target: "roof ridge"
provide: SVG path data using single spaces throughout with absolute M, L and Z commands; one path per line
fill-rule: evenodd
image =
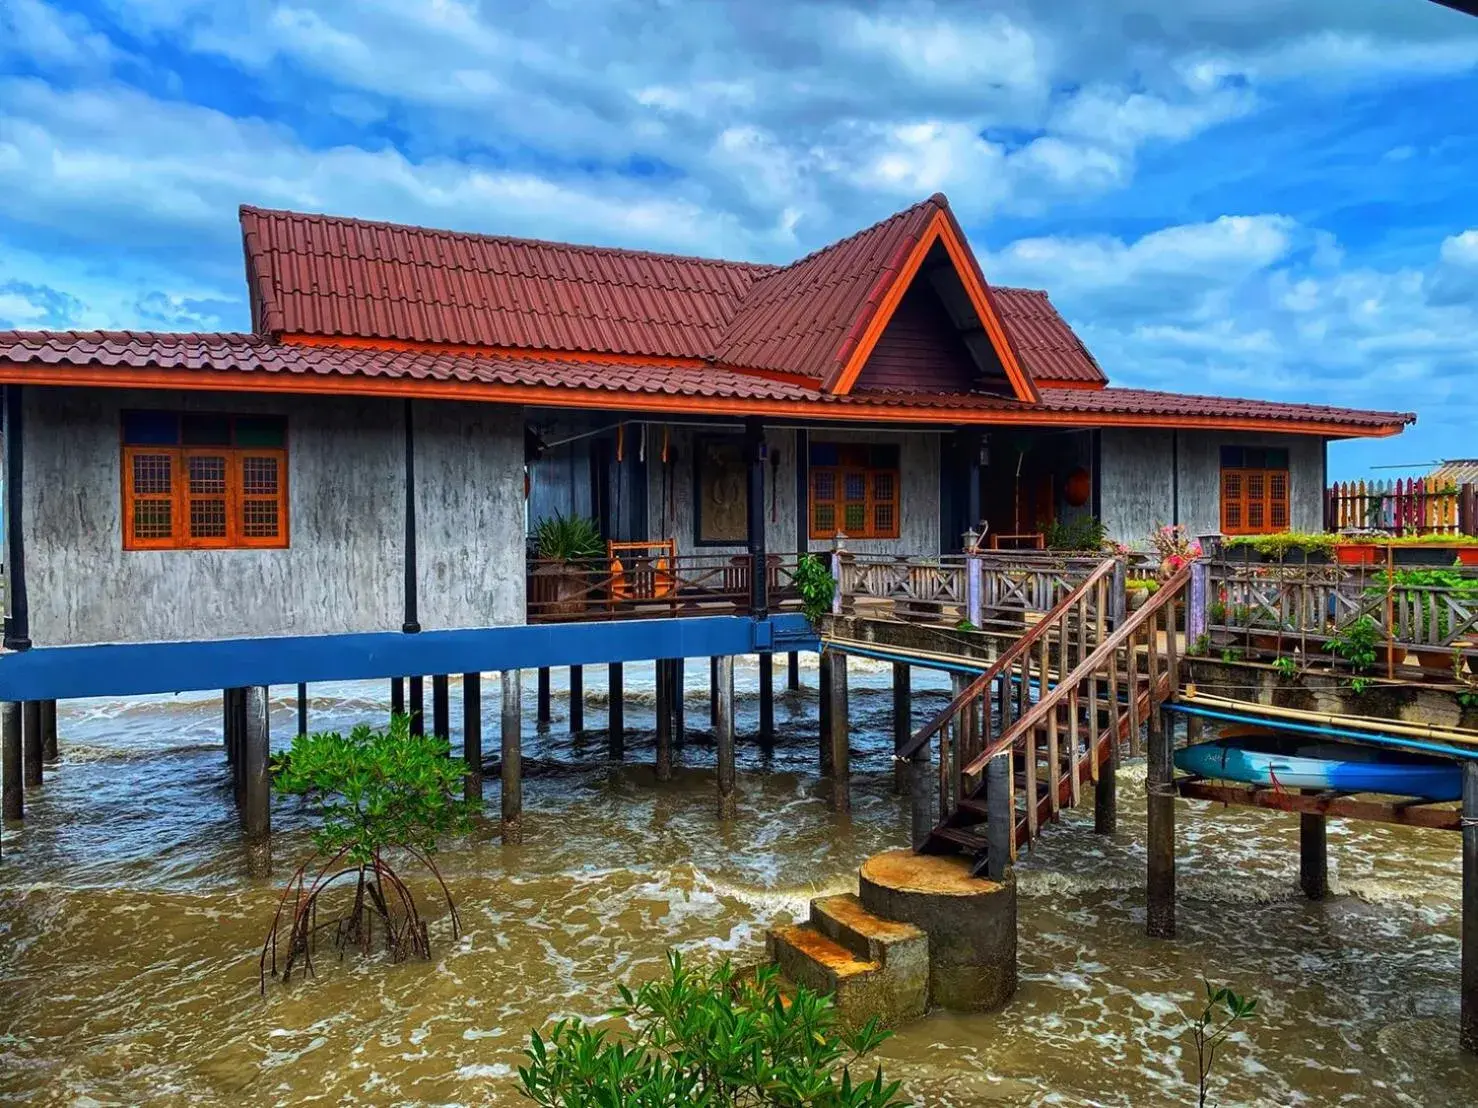
M 430 236 L 455 239 L 469 239 L 526 246 L 572 249 L 624 256 L 696 263 L 728 268 L 742 268 L 767 272 L 785 268 L 774 263 L 752 262 L 707 256 L 537 238 L 440 228 L 423 225 L 332 214 L 268 208 L 242 204 L 239 208 L 239 216 L 252 215 L 306 219 L 365 227 L 416 232 Z
M 0 329 L 0 341 L 50 341 L 60 339 L 79 341 L 130 341 L 164 343 L 204 342 L 213 341 L 261 345 L 274 345 L 264 336 L 249 332 L 180 332 L 176 331 L 79 329 L 57 330 L 18 329 L 6 330 Z
M 767 278 L 796 268 L 822 255 L 842 247 L 864 236 L 874 232 L 886 224 L 910 215 L 929 205 L 933 205 L 942 209 L 948 209 L 948 202 L 943 193 L 935 192 L 925 199 L 907 207 L 896 211 L 842 238 L 817 248 L 802 257 L 783 265 L 772 267 L 773 272 L 766 275 Z

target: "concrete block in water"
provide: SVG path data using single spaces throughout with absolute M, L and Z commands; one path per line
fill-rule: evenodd
M 912 925 L 928 935 L 930 1005 L 956 1010 L 986 1011 L 1002 1007 L 1014 993 L 1017 985 L 1016 887 L 1013 873 L 1009 869 L 1002 882 L 971 876 L 968 858 L 956 855 L 918 855 L 906 849 L 876 855 L 860 867 L 860 906 L 873 915 Z

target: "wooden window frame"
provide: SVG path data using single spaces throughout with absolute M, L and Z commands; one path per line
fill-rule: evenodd
M 288 488 L 288 439 L 284 421 L 283 445 L 266 447 L 227 445 L 146 445 L 123 443 L 121 447 L 120 490 L 122 505 L 122 547 L 126 550 L 285 549 L 291 546 Z M 171 486 L 168 496 L 141 496 L 134 491 L 134 459 L 139 455 L 168 457 L 171 464 Z M 171 502 L 171 536 L 138 538 L 133 531 L 138 502 L 167 499 Z M 224 500 L 226 519 L 225 535 L 192 537 L 190 533 L 190 509 L 192 500 Z M 224 494 L 192 494 L 190 488 L 189 459 L 202 457 L 221 458 L 224 463 Z M 244 465 L 250 458 L 271 458 L 278 469 L 275 495 L 246 495 L 244 488 Z M 268 537 L 246 535 L 244 512 L 247 502 L 275 500 L 279 534 Z M 259 416 L 230 416 L 234 443 L 236 418 L 254 419 Z
M 1223 467 L 1220 471 L 1220 503 L 1221 533 L 1228 535 L 1251 535 L 1276 533 L 1289 530 L 1291 523 L 1291 483 L 1290 470 L 1286 468 L 1263 468 Z M 1262 504 L 1264 518 L 1261 525 L 1251 524 L 1249 507 L 1255 502 Z M 1250 497 L 1249 488 L 1258 480 L 1262 481 L 1263 493 L 1259 498 Z M 1229 517 L 1229 509 L 1235 503 L 1241 518 L 1234 524 Z M 1281 526 L 1274 522 L 1276 510 L 1280 505 L 1282 509 L 1283 520 Z M 1282 483 L 1282 496 L 1274 496 L 1274 487 L 1280 479 Z M 1233 483 L 1240 491 L 1234 496 L 1230 495 L 1228 486 Z
M 809 537 L 814 540 L 831 540 L 839 532 L 850 538 L 869 540 L 899 539 L 901 532 L 901 468 L 848 465 L 810 465 L 807 486 L 808 497 L 807 512 Z M 864 492 L 863 500 L 866 528 L 856 531 L 845 527 L 845 507 L 850 501 L 844 494 L 847 478 L 861 476 Z M 816 509 L 819 504 L 832 504 L 834 525 L 828 533 L 816 526 Z M 875 527 L 876 508 L 880 504 L 893 506 L 893 526 L 887 530 Z M 888 499 L 876 496 L 876 476 L 890 476 L 894 495 Z M 836 496 L 820 498 L 817 493 L 818 480 L 830 476 Z

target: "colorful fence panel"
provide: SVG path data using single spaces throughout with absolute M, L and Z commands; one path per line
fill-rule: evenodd
M 1478 535 L 1478 485 L 1457 485 L 1436 477 L 1419 477 L 1382 481 L 1337 482 L 1326 493 L 1326 529 L 1333 531 L 1375 529 L 1399 535 Z

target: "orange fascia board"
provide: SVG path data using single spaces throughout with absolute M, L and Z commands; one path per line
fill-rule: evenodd
M 932 218 L 895 277 L 845 364 L 824 383 L 824 391 L 847 396 L 935 241 L 942 242 L 977 315 L 1001 361 L 1016 399 L 1034 403 L 1040 398 L 1030 377 L 1020 364 L 984 287 L 977 279 L 965 253 L 967 248 L 957 235 L 944 212 L 938 211 Z
M 1075 379 L 1065 379 L 1061 380 L 1047 379 L 1041 382 L 1041 386 L 1055 390 L 1072 389 L 1090 391 L 1101 391 L 1107 387 L 1107 383 L 1103 381 L 1086 381 Z
M 514 358 L 539 361 L 566 361 L 587 363 L 690 368 L 701 368 L 711 365 L 710 361 L 700 358 L 598 352 L 519 347 L 505 347 L 409 340 L 398 340 L 369 337 L 315 335 L 289 332 L 277 340 L 286 345 L 347 348 L 384 351 Z
M 860 403 L 840 401 L 688 396 L 630 391 L 401 378 L 262 372 L 112 368 L 35 363 L 0 363 L 0 383 L 83 387 L 161 389 L 191 391 L 342 396 L 347 395 L 463 401 L 591 410 L 769 417 L 780 419 L 873 424 L 897 423 L 950 426 L 1156 427 L 1169 429 L 1254 430 L 1316 435 L 1328 438 L 1387 437 L 1401 432 L 1405 421 L 1374 426 L 1309 420 L 1261 419 L 1243 416 L 1179 417 L 1146 414 L 1045 411 L 1041 409 L 997 410 Z

